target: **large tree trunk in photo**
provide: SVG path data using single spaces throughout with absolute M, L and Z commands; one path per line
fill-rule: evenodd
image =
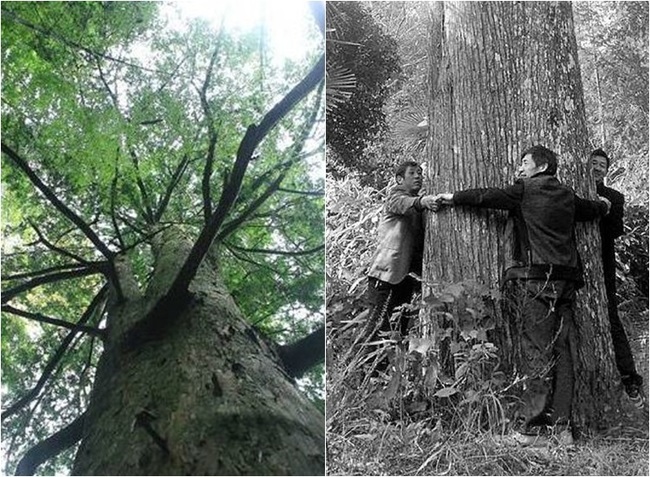
M 502 187 L 513 183 L 522 151 L 535 144 L 541 144 L 558 153 L 558 177 L 584 198 L 595 198 L 595 187 L 585 162 L 590 152 L 570 2 L 445 2 L 436 4 L 432 11 L 430 83 L 431 93 L 428 178 L 429 192 L 448 192 L 477 187 Z M 600 240 L 596 222 L 578 226 L 577 241 L 585 272 L 585 287 L 578 292 L 575 319 L 577 331 L 573 420 L 578 428 L 592 428 L 600 424 L 617 404 L 619 379 L 613 359 L 600 255 Z M 510 254 L 504 212 L 458 208 L 428 215 L 424 275 L 427 283 L 453 283 L 473 278 L 497 289 Z M 505 361 L 512 355 L 511 341 L 502 336 L 497 338 L 501 355 Z
M 207 257 L 190 286 L 191 297 L 188 304 L 179 308 L 174 320 L 160 319 L 160 328 L 125 341 L 125 337 L 167 290 L 188 255 L 191 245 L 183 240 L 181 232 L 169 229 L 155 245 L 156 265 L 148 289 L 142 296 L 121 276 L 126 300 L 111 304 L 108 327 L 109 331 L 84 424 L 83 437 L 72 472 L 77 475 L 313 475 L 324 473 L 324 416 L 296 388 L 292 380 L 283 370 L 278 356 L 243 318 Z

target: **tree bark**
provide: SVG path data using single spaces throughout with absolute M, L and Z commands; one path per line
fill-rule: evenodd
M 120 340 L 129 335 L 128 331 L 146 316 L 171 283 L 190 251 L 191 243 L 184 242 L 180 232 L 170 229 L 157 244 L 157 259 L 151 284 L 144 296 L 114 304 L 109 320 L 108 340 L 99 365 L 89 407 L 87 411 L 82 441 L 74 462 L 73 475 L 310 475 L 324 474 L 324 416 L 295 387 L 282 368 L 279 358 L 244 320 L 215 270 L 204 261 L 191 285 L 189 305 L 179 308 L 177 320 L 167 320 L 161 333 L 140 336 L 138 346 L 121 346 Z
M 594 73 L 596 85 L 596 89 L 598 102 L 598 106 L 600 129 L 600 144 L 604 147 L 607 143 L 605 128 L 605 123 L 603 102 L 599 72 L 598 58 L 594 53 L 594 62 L 593 60 L 594 68 Z
M 445 2 L 432 10 L 430 81 L 431 90 L 428 176 L 429 192 L 447 192 L 476 187 L 504 187 L 514 181 L 521 153 L 533 144 L 542 144 L 559 154 L 558 176 L 561 181 L 573 187 L 581 197 L 595 198 L 594 182 L 586 165 L 589 149 L 581 82 L 570 2 Z M 578 294 L 575 318 L 577 330 L 577 355 L 574 361 L 576 381 L 573 416 L 577 427 L 596 427 L 617 403 L 616 385 L 619 381 L 614 362 L 606 310 L 599 236 L 595 222 L 577 227 L 578 248 L 584 264 L 586 285 Z M 458 282 L 471 278 L 497 289 L 509 255 L 505 214 L 497 211 L 454 208 L 427 217 L 424 280 L 429 284 Z M 504 336 L 497 338 L 504 361 L 511 355 L 513 343 Z M 424 286 L 425 295 L 433 289 Z

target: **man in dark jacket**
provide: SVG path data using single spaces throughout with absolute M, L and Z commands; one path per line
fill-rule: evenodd
M 570 419 L 574 382 L 573 366 L 569 337 L 574 327 L 573 314 L 576 290 L 582 283 L 581 265 L 575 242 L 574 228 L 577 221 L 593 220 L 608 213 L 609 205 L 607 201 L 593 201 L 580 198 L 568 187 L 561 184 L 556 178 L 557 160 L 555 153 L 539 144 L 522 153 L 518 179 L 513 185 L 503 188 L 470 189 L 450 194 L 439 194 L 436 198 L 441 204 L 469 206 L 509 210 L 513 225 L 512 262 L 507 264 L 504 278 L 506 299 L 513 301 L 511 309 L 521 313 L 522 333 L 523 371 L 529 379 L 528 389 L 537 393 L 528 400 L 524 394 L 524 407 L 520 414 L 528 417 L 520 434 L 522 444 L 529 444 L 536 440 L 539 430 L 550 425 L 557 425 L 558 434 L 565 443 L 572 442 Z
M 600 221 L 603 267 L 606 293 L 608 301 L 608 313 L 617 367 L 620 373 L 626 392 L 635 406 L 642 408 L 644 399 L 641 393 L 642 379 L 636 370 L 635 365 L 628 338 L 617 311 L 616 274 L 615 250 L 614 243 L 615 239 L 624 233 L 623 223 L 624 203 L 624 196 L 617 191 L 604 185 L 604 180 L 610 165 L 610 159 L 602 149 L 595 149 L 590 156 L 592 172 L 597 183 L 597 194 L 606 198 L 611 202 L 611 209 L 609 214 Z
M 408 161 L 398 165 L 395 174 L 397 185 L 392 188 L 384 205 L 383 214 L 378 230 L 379 242 L 368 273 L 368 289 L 367 296 L 371 310 L 369 319 L 385 332 L 389 330 L 389 319 L 395 308 L 410 301 L 418 283 L 409 273 L 421 274 L 424 231 L 421 212 L 426 208 L 433 209 L 437 207 L 434 196 L 422 196 L 418 195 L 422 185 L 422 169 L 416 162 Z M 408 321 L 403 314 L 399 327 L 402 335 L 406 334 Z

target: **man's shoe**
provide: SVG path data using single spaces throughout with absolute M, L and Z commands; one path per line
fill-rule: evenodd
M 523 447 L 544 447 L 547 443 L 547 435 L 550 429 L 546 426 L 530 426 L 518 431 L 514 431 L 512 434 L 512 440 Z
M 641 376 L 635 373 L 627 375 L 622 375 L 622 381 L 625 391 L 633 405 L 638 409 L 643 410 L 645 406 L 645 398 L 642 387 L 643 383 Z
M 641 391 L 640 386 L 634 384 L 625 387 L 626 393 L 634 406 L 639 410 L 643 410 L 645 402 L 643 395 Z
M 563 429 L 556 429 L 556 431 L 553 435 L 553 440 L 555 444 L 562 446 L 570 446 L 574 444 L 574 440 L 571 429 L 567 427 Z
M 551 445 L 564 446 L 570 446 L 574 444 L 574 440 L 570 426 L 559 425 L 554 427 L 548 426 L 537 427 L 531 428 L 525 431 L 517 431 L 512 434 L 512 440 L 524 447 L 546 447 Z
M 543 437 L 539 435 L 525 434 L 518 431 L 512 432 L 511 438 L 513 442 L 523 447 L 529 447 L 535 445 L 543 439 Z

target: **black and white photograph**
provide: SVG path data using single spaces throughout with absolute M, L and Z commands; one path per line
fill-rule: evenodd
M 327 99 L 327 311 L 327 475 L 642 475 L 648 471 L 648 2 L 463 2 L 327 2 Z

